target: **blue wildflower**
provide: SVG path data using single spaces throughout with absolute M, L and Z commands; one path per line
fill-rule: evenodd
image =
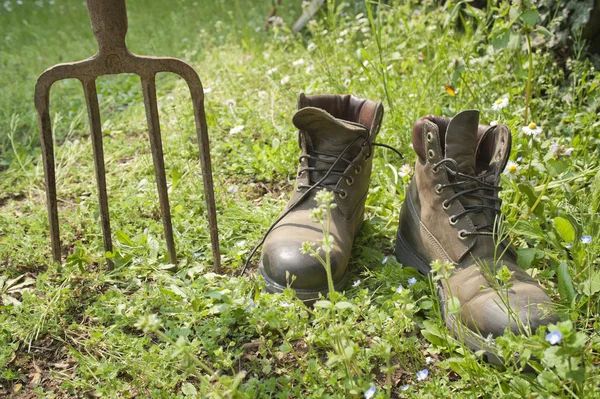
M 592 241 L 592 237 L 589 235 L 585 235 L 581 237 L 581 243 L 586 244 L 590 244 Z
M 362 280 L 357 280 L 351 285 L 354 287 L 356 287 L 360 285 L 361 281 Z
M 384 265 L 388 262 L 389 258 L 389 256 L 387 256 L 383 259 L 382 264 L 383 265 Z
M 364 397 L 365 399 L 369 399 L 373 398 L 376 392 L 376 387 L 372 385 L 371 385 L 369 389 L 366 392 L 365 390 Z
M 402 284 L 401 283 L 397 288 L 395 292 L 400 294 L 401 292 L 402 294 L 403 288 Z
M 566 245 L 565 243 L 565 248 L 569 249 L 573 247 L 573 244 L 571 243 L 567 243 Z
M 402 391 L 404 391 L 408 390 L 410 386 L 407 384 L 408 385 L 403 385 L 401 388 Z
M 413 277 L 412 277 L 408 279 L 408 285 L 410 286 L 414 285 L 417 281 L 417 279 Z
M 552 331 L 546 335 L 546 341 L 550 343 L 551 345 L 555 345 L 559 343 L 562 339 L 563 336 L 562 335 L 559 331 Z
M 422 381 L 426 379 L 427 378 L 429 373 L 428 369 L 424 369 L 416 373 L 418 382 L 419 381 Z

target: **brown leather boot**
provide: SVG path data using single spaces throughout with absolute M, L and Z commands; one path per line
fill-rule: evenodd
M 516 334 L 533 332 L 540 326 L 556 321 L 556 316 L 543 309 L 552 301 L 534 279 L 517 265 L 515 249 L 506 241 L 500 243 L 497 234 L 497 221 L 501 215 L 498 182 L 509 157 L 511 148 L 511 133 L 506 125 L 489 126 L 479 125 L 479 111 L 464 111 L 452 118 L 426 116 L 416 121 L 412 133 L 413 147 L 418 156 L 413 179 L 408 188 L 400 218 L 395 250 L 397 259 L 404 265 L 414 267 L 424 274 L 431 272 L 430 262 L 437 260 L 451 262 L 456 268 L 447 282 L 439 283 L 439 294 L 444 310 L 453 296 L 459 300 L 461 309 L 457 313 L 445 312 L 446 325 L 458 337 L 465 339 L 472 349 L 479 350 L 485 346 L 485 337 L 502 335 L 508 327 Z M 504 264 L 513 274 L 509 282 L 512 286 L 501 288 L 495 273 Z M 460 324 L 469 327 L 460 329 Z M 508 312 L 506 303 L 510 304 Z
M 331 257 L 331 268 L 335 289 L 342 289 L 348 278 L 348 266 L 353 242 L 360 230 L 363 221 L 364 207 L 368 191 L 372 166 L 372 144 L 379 130 L 383 115 L 382 103 L 346 95 L 321 95 L 307 96 L 300 94 L 298 100 L 298 110 L 293 117 L 293 123 L 299 130 L 299 143 L 302 153 L 300 157 L 297 177 L 293 193 L 283 213 L 267 235 L 260 262 L 259 270 L 267 285 L 267 292 L 281 292 L 289 285 L 296 290 L 299 299 L 311 301 L 328 292 L 326 272 L 322 264 L 314 257 L 301 253 L 302 243 L 308 241 L 317 243 L 324 238 L 320 224 L 311 219 L 310 210 L 318 206 L 314 196 L 323 188 L 333 192 L 336 206 L 331 215 L 331 231 L 334 241 Z

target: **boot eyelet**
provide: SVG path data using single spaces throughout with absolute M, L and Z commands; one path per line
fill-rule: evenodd
M 435 193 L 439 195 L 441 194 L 443 189 L 442 190 L 441 184 L 437 184 L 435 187 Z
M 448 210 L 450 207 L 450 203 L 447 203 L 445 200 L 442 204 L 442 206 L 444 210 Z
M 355 174 L 357 175 L 361 173 L 362 171 L 362 166 L 358 166 L 355 170 Z
M 428 142 L 432 142 L 433 140 L 433 133 L 431 132 L 427 132 L 427 136 L 426 137 Z
M 299 186 L 296 186 L 296 191 L 299 192 L 303 189 Z
M 455 218 L 455 215 L 453 215 L 449 217 L 449 221 L 450 225 L 454 226 L 455 225 L 456 225 L 458 221 L 459 220 Z
M 307 171 L 304 170 L 302 170 L 298 172 L 297 175 L 298 178 L 301 178 L 304 173 Z
M 342 192 L 338 194 L 341 199 L 343 199 L 347 198 L 347 193 L 346 191 L 342 191 Z
M 299 163 L 302 163 L 305 158 L 307 158 L 306 155 L 301 155 L 299 158 Z
M 464 240 L 468 238 L 468 233 L 467 231 L 463 229 L 458 232 L 458 235 L 459 239 Z
M 350 177 L 346 178 L 346 183 L 349 187 L 350 186 L 354 184 L 354 178 Z
M 431 160 L 435 155 L 435 152 L 431 149 L 428 151 L 428 155 Z

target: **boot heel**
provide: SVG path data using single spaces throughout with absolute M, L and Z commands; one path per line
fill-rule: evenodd
M 395 255 L 398 262 L 405 266 L 413 267 L 421 273 L 427 275 L 431 270 L 429 263 L 425 260 L 413 249 L 411 247 L 402 236 L 399 229 L 397 233 L 396 241 L 395 246 Z

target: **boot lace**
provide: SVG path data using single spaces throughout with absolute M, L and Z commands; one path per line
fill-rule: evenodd
M 497 219 L 496 217 L 501 215 L 501 206 L 502 200 L 498 198 L 497 193 L 503 189 L 493 183 L 488 183 L 486 179 L 494 174 L 492 173 L 487 173 L 477 176 L 472 176 L 459 172 L 459 167 L 457 162 L 453 159 L 449 158 L 445 158 L 436 163 L 431 167 L 435 173 L 440 167 L 444 167 L 448 174 L 453 177 L 453 181 L 447 184 L 441 184 L 436 187 L 437 193 L 446 188 L 452 188 L 455 193 L 441 204 L 446 208 L 455 200 L 459 199 L 462 196 L 478 193 L 477 198 L 490 201 L 494 205 L 489 205 L 484 203 L 478 204 L 468 204 L 464 205 L 464 211 L 450 217 L 450 223 L 455 224 L 462 216 L 472 213 L 480 213 L 487 210 L 492 211 L 495 216 L 493 221 L 489 223 L 481 225 L 475 225 L 475 231 L 460 230 L 459 237 L 463 239 L 469 236 L 475 236 L 479 235 L 490 236 L 494 236 L 494 227 Z M 485 195 L 481 193 L 487 193 L 492 195 Z
M 345 199 L 347 195 L 345 191 L 335 187 L 339 182 L 343 178 L 349 179 L 348 184 L 355 182 L 352 176 L 345 173 L 333 170 L 338 163 L 342 161 L 349 165 L 353 166 L 356 174 L 360 173 L 362 166 L 358 165 L 343 157 L 358 140 L 363 139 L 363 146 L 367 146 L 369 149 L 365 159 L 371 158 L 373 146 L 386 148 L 394 151 L 403 160 L 402 154 L 396 149 L 388 145 L 379 143 L 372 142 L 367 138 L 358 137 L 347 145 L 339 155 L 313 150 L 308 154 L 304 154 L 300 156 L 299 161 L 308 160 L 312 159 L 325 164 L 331 164 L 330 168 L 324 168 L 306 167 L 298 171 L 298 178 L 305 173 L 316 172 L 326 172 L 323 176 L 312 185 L 298 184 L 296 189 L 301 190 L 306 189 L 302 195 L 282 213 L 268 229 L 258 244 L 254 247 L 246 261 L 240 273 L 240 276 L 244 274 L 252 259 L 258 250 L 264 243 L 269 235 L 278 224 L 285 217 L 313 191 L 318 188 L 323 188 L 331 191 L 339 195 L 341 199 Z M 330 175 L 340 176 L 336 183 L 324 183 Z

